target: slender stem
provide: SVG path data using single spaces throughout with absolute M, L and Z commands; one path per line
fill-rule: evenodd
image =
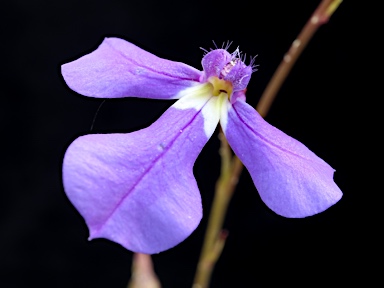
M 325 24 L 341 2 L 341 0 L 323 0 L 307 22 L 298 36 L 293 42 L 289 50 L 284 56 L 282 61 L 278 67 L 263 93 L 257 105 L 256 109 L 262 117 L 266 116 L 278 92 L 298 58 L 314 34 L 321 25 Z
M 202 250 L 197 269 L 194 281 L 193 288 L 208 288 L 214 266 L 221 253 L 224 246 L 227 233 L 222 230 L 224 220 L 228 206 L 237 184 L 239 176 L 244 166 L 237 156 L 232 157 L 232 153 L 227 141 L 222 132 L 220 132 L 221 147 L 220 152 L 222 163 L 221 174 L 216 185 L 215 193 Z M 342 1 L 343 0 L 322 0 L 322 1 L 303 28 L 299 35 L 293 42 L 290 48 L 284 57 L 262 95 L 256 109 L 262 117 L 266 116 L 274 100 L 276 95 L 292 68 L 298 58 L 314 34 L 321 25 L 326 23 Z
M 212 205 L 211 212 L 208 222 L 200 260 L 198 266 L 193 288 L 207 287 L 207 283 L 209 283 L 213 268 L 219 256 L 224 245 L 227 233 L 221 230 L 228 205 L 237 182 L 233 175 L 237 175 L 233 173 L 232 153 L 223 133 L 220 131 L 219 137 L 221 141 L 220 153 L 222 161 L 221 170 L 221 174 L 216 184 L 215 195 Z M 220 247 L 220 249 L 213 249 L 216 247 Z

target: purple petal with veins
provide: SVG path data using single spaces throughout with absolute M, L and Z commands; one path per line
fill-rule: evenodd
M 96 134 L 79 137 L 70 146 L 65 154 L 63 166 L 63 179 L 65 191 L 73 204 L 84 218 L 90 230 L 90 238 L 106 238 L 116 242 L 132 251 L 151 254 L 171 248 L 181 242 L 192 233 L 199 223 L 202 215 L 201 197 L 193 173 L 193 165 L 199 153 L 213 132 L 219 120 L 219 113 L 215 111 L 217 97 L 211 97 L 203 91 L 211 91 L 210 85 L 201 85 L 205 87 L 200 94 L 186 95 L 165 112 L 157 121 L 147 128 L 128 134 Z
M 232 104 L 228 102 L 221 114 L 221 124 L 230 145 L 236 154 L 244 164 L 248 170 L 262 199 L 270 209 L 282 216 L 296 218 L 304 217 L 316 214 L 325 210 L 337 202 L 342 197 L 342 193 L 333 180 L 334 169 L 308 149 L 306 146 L 267 123 L 252 107 L 243 101 L 239 100 Z
M 73 90 L 82 95 L 99 98 L 106 98 L 135 97 L 159 99 L 177 99 L 179 92 L 194 85 L 199 84 L 199 79 L 203 72 L 183 63 L 168 60 L 160 58 L 126 41 L 116 38 L 106 38 L 96 50 L 72 62 L 62 65 L 62 74 L 68 86 Z

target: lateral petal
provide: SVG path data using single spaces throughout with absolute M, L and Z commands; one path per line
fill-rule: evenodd
M 218 123 L 220 113 L 207 113 L 207 110 L 215 112 L 216 100 L 207 93 L 212 88 L 208 85 L 202 85 L 202 89 L 187 95 L 168 109 L 157 121 L 147 128 L 129 134 L 98 134 L 81 136 L 70 145 L 64 157 L 63 170 L 63 179 L 65 191 L 70 200 L 84 218 L 90 230 L 90 238 L 106 238 L 116 242 L 132 251 L 150 254 L 157 253 L 170 248 L 181 242 L 192 233 L 199 223 L 202 215 L 201 197 L 193 173 L 193 165 L 199 153 L 216 128 L 211 125 L 205 125 L 205 121 Z M 209 132 L 206 127 L 211 127 Z M 179 101 L 185 101 L 181 105 Z
M 333 180 L 334 169 L 317 156 L 301 143 L 269 124 L 249 105 L 241 99 L 231 104 L 227 101 L 222 111 L 221 124 L 230 145 L 236 154 L 247 168 L 262 199 L 268 207 L 278 214 L 286 217 L 299 218 L 316 214 L 325 210 L 334 204 L 342 197 L 342 193 Z
M 72 62 L 62 65 L 61 70 L 65 81 L 70 88 L 80 94 L 87 96 L 99 98 L 107 98 L 134 97 L 160 99 L 177 99 L 179 92 L 194 85 L 199 84 L 199 78 L 203 73 L 194 68 L 183 63 L 166 60 L 158 57 L 124 40 L 117 38 L 105 38 L 99 47 L 94 51 Z

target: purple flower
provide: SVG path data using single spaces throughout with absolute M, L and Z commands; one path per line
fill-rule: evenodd
M 147 128 L 129 134 L 93 134 L 79 137 L 69 147 L 65 154 L 63 166 L 63 181 L 66 194 L 85 220 L 90 230 L 90 238 L 107 238 L 133 251 L 151 254 L 168 249 L 178 244 L 191 234 L 200 222 L 202 215 L 201 197 L 193 173 L 194 162 L 219 122 L 231 147 L 247 168 L 262 199 L 268 207 L 278 214 L 287 217 L 306 217 L 323 211 L 335 203 L 342 197 L 342 193 L 333 180 L 334 169 L 299 142 L 269 124 L 246 102 L 244 92 L 252 73 L 252 65 L 245 65 L 238 50 L 231 54 L 224 49 L 218 49 L 208 52 L 202 59 L 203 72 L 184 64 L 159 58 L 126 41 L 115 38 L 107 38 L 95 51 L 61 67 L 62 74 L 69 87 L 75 91 L 86 96 L 101 98 L 136 97 L 160 99 L 179 99 L 157 121 Z

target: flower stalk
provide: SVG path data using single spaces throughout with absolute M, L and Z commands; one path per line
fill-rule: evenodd
M 128 288 L 161 288 L 161 285 L 154 271 L 153 266 L 152 260 L 150 255 L 140 253 L 136 253 L 133 255 L 132 268 L 132 275 L 127 287 Z
M 205 239 L 202 250 L 202 257 L 199 262 L 193 288 L 199 288 L 207 286 L 201 286 L 201 283 L 209 283 L 213 268 L 223 249 L 228 232 L 222 229 L 225 215 L 230 201 L 238 181 L 238 176 L 242 169 L 242 161 L 234 162 L 231 150 L 222 131 L 218 134 L 221 141 L 220 153 L 222 162 L 220 176 L 216 184 L 215 197 L 213 202 L 206 232 Z
M 221 158 L 221 174 L 217 182 L 215 190 L 215 194 L 209 218 L 201 255 L 197 267 L 193 288 L 208 288 L 214 266 L 220 255 L 224 247 L 226 238 L 228 234 L 222 227 L 228 206 L 237 184 L 243 165 L 237 156 L 232 156 L 232 152 L 224 135 L 221 130 L 219 137 L 221 144 L 220 152 Z M 266 116 L 277 94 L 298 58 L 308 43 L 320 26 L 326 23 L 337 8 L 341 4 L 342 0 L 322 0 L 321 2 L 305 25 L 296 39 L 292 43 L 290 48 L 284 56 L 282 61 L 278 67 L 263 93 L 256 107 L 256 109 L 262 117 Z

